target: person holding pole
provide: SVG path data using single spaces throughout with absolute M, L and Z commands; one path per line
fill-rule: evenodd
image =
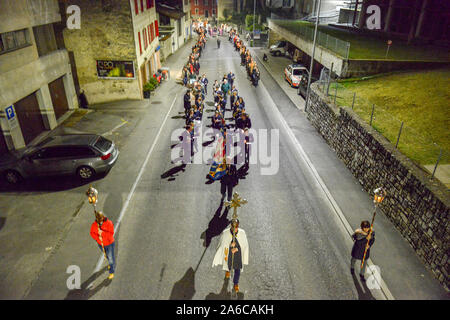
M 90 233 L 91 237 L 97 242 L 100 249 L 104 253 L 105 258 L 109 263 L 108 269 L 109 271 L 109 275 L 108 279 L 111 280 L 114 278 L 115 266 L 115 258 L 114 251 L 115 247 L 114 236 L 114 226 L 111 220 L 104 216 L 104 214 L 100 211 L 95 211 L 95 218 L 96 220 L 92 223 Z
M 354 274 L 354 267 L 356 260 L 365 260 L 369 259 L 370 253 L 370 247 L 374 244 L 375 240 L 375 231 L 371 230 L 371 226 L 369 221 L 361 221 L 361 229 L 356 229 L 352 237 L 354 241 L 353 247 L 351 253 L 351 263 L 350 261 L 351 269 L 351 274 Z M 367 263 L 363 263 L 360 269 L 360 277 L 361 281 L 365 281 L 364 275 L 365 273 Z M 368 246 L 367 251 L 366 248 L 367 244 Z
M 243 265 L 248 265 L 249 250 L 248 243 L 245 231 L 239 228 L 239 221 L 237 218 L 232 220 L 230 229 L 225 229 L 222 233 L 212 266 L 222 265 L 225 272 L 225 278 L 230 279 L 230 271 L 233 270 L 234 274 L 233 276 L 234 290 L 237 294 L 239 291 L 239 284 L 240 274 L 243 269 Z

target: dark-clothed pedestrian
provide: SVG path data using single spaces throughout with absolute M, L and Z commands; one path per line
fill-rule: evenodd
M 228 75 L 227 74 L 227 79 L 231 89 L 233 86 L 234 81 L 235 77 L 234 73 L 230 71 Z
M 224 199 L 227 192 L 228 192 L 227 199 L 227 201 L 231 201 L 233 188 L 238 185 L 238 181 L 236 165 L 232 163 L 232 159 L 228 159 L 227 162 L 225 175 L 221 178 L 221 189 L 222 199 Z
M 84 92 L 84 90 L 81 90 L 79 97 L 80 103 L 80 107 L 83 108 L 88 108 L 88 101 L 86 96 Z
M 359 276 L 362 281 L 366 281 L 364 277 L 366 268 L 367 262 L 370 256 L 370 247 L 374 244 L 375 238 L 375 234 L 374 230 L 369 236 L 370 226 L 369 221 L 361 221 L 361 229 L 356 229 L 352 237 L 354 241 L 351 253 L 351 260 L 350 264 L 351 266 L 351 273 L 354 274 L 354 268 L 356 260 L 363 260 L 365 250 L 367 243 L 369 243 L 369 247 L 366 253 L 364 265 L 360 270 Z
M 201 80 L 202 83 L 204 88 L 205 94 L 206 95 L 207 95 L 207 91 L 208 79 L 207 79 L 205 74 L 203 74 Z
M 107 259 L 109 264 L 108 268 L 109 270 L 109 274 L 108 279 L 113 279 L 116 265 L 115 260 L 115 256 L 114 251 L 115 247 L 114 234 L 114 226 L 111 220 L 104 216 L 104 214 L 100 211 L 95 211 L 95 221 L 91 224 L 90 234 L 92 238 L 96 241 L 101 251 L 103 252 Z
M 246 128 L 250 129 L 251 127 L 251 121 L 249 117 L 246 113 L 242 113 L 240 117 L 236 121 L 236 128 L 243 130 Z

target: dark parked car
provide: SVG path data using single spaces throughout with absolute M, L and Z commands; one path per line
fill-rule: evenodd
M 13 151 L 4 155 L 0 159 L 0 171 L 7 182 L 14 184 L 18 182 L 23 178 L 27 178 L 41 176 L 70 175 L 75 174 L 83 180 L 88 180 L 101 173 L 107 173 L 115 163 L 119 155 L 119 151 L 113 142 L 99 135 L 91 134 L 72 134 L 66 135 L 49 137 L 35 146 Z

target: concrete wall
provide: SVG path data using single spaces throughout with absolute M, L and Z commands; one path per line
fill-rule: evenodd
M 136 51 L 140 49 L 135 41 L 132 18 L 132 12 L 129 1 L 110 0 L 107 10 L 102 9 L 102 1 L 74 0 L 70 4 L 79 6 L 81 10 L 81 29 L 64 29 L 64 40 L 67 50 L 74 52 L 80 88 L 84 90 L 90 104 L 123 99 L 141 99 L 141 87 L 139 81 L 139 62 L 142 63 L 143 57 L 138 61 Z M 135 80 L 121 80 L 99 79 L 97 75 L 96 60 L 104 60 L 126 60 L 133 61 L 135 66 Z
M 22 29 L 28 27 L 57 22 L 61 20 L 61 16 L 59 12 L 58 0 L 1 0 L 0 5 L 0 29 L 2 33 Z
M 448 258 L 449 252 L 450 237 L 448 219 L 450 211 L 450 201 L 446 187 L 435 180 L 431 181 L 428 177 L 407 158 L 403 155 L 382 136 L 362 120 L 349 108 L 339 108 L 326 102 L 325 97 L 317 90 L 317 84 L 312 84 L 311 102 L 308 113 L 308 118 L 321 135 L 358 180 L 364 189 L 373 197 L 373 189 L 382 186 L 387 190 L 387 196 L 380 206 L 383 212 L 409 242 L 425 265 L 448 291 L 450 267 Z
M 450 64 L 448 63 L 431 62 L 421 61 L 395 61 L 373 60 L 349 60 L 344 62 L 344 71 L 341 75 L 346 78 L 354 77 L 358 77 L 372 75 L 394 71 L 399 70 L 408 70 L 427 69 L 437 67 L 442 67 Z
M 338 76 L 345 77 L 345 70 L 343 69 L 344 63 L 343 59 L 335 55 L 330 51 L 321 47 L 316 46 L 315 55 L 315 60 L 330 70 L 333 63 L 333 70 Z M 285 29 L 280 27 L 274 23 L 271 19 L 268 19 L 269 23 L 269 27 L 271 31 L 277 33 L 281 37 L 285 39 L 310 56 L 312 56 L 313 43 L 309 41 L 305 40 L 301 37 Z
M 75 91 L 68 54 L 65 49 L 53 51 L 39 58 L 32 27 L 39 25 L 56 23 L 61 20 L 58 3 L 56 0 L 1 0 L 0 21 L 0 33 L 28 29 L 29 45 L 25 47 L 1 54 L 0 59 L 0 125 L 9 149 L 17 149 L 25 146 L 20 124 L 12 129 L 6 119 L 4 109 L 12 105 L 30 94 L 35 93 L 38 101 L 41 114 L 46 129 L 50 130 L 56 127 L 64 117 L 62 117 L 57 121 L 55 115 L 49 89 L 47 84 L 63 76 L 65 91 L 68 100 L 69 110 L 73 109 L 78 107 L 78 100 Z

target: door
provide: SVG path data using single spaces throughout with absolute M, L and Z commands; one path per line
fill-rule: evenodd
M 61 77 L 50 83 L 49 84 L 49 89 L 52 101 L 56 119 L 58 119 L 63 115 L 69 110 L 69 108 L 66 95 L 64 86 L 63 77 Z
M 33 154 L 29 162 L 30 163 L 29 172 L 36 176 L 57 175 L 73 173 L 77 158 L 73 155 L 76 154 L 71 150 L 71 146 L 56 146 L 44 148 Z
M 14 103 L 15 108 L 25 143 L 27 145 L 36 137 L 42 132 L 46 130 L 41 114 L 38 102 L 34 93 Z
M 67 146 L 67 158 L 64 159 L 65 164 L 64 165 L 64 174 L 74 174 L 79 167 L 84 166 L 88 166 L 93 167 L 94 171 L 96 169 L 94 165 L 95 159 L 99 157 L 95 151 L 88 146 Z
M 3 132 L 0 127 L 0 155 L 4 154 L 4 153 L 8 152 L 8 148 L 4 136 Z

